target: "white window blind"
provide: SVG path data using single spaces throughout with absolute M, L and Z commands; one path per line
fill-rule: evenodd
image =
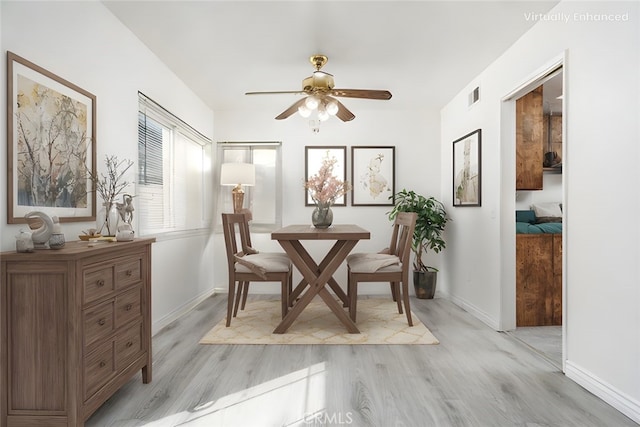
M 208 227 L 210 221 L 212 181 L 211 176 L 211 141 L 143 94 L 139 93 L 138 150 L 138 184 L 137 188 L 139 229 L 141 235 L 194 230 Z

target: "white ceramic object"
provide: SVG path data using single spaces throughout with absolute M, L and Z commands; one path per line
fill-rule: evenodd
M 37 211 L 33 211 L 26 214 L 24 218 L 40 218 L 44 224 L 42 226 L 32 232 L 32 240 L 36 249 L 43 249 L 48 247 L 47 245 L 52 233 L 53 233 L 54 226 L 52 218 L 43 212 Z

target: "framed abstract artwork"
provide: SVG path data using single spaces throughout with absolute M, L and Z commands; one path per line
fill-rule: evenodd
M 96 214 L 96 198 L 92 181 L 88 178 L 96 169 L 96 97 L 88 92 L 35 64 L 11 52 L 7 52 L 7 119 L 8 223 L 26 223 L 25 215 L 32 211 L 41 211 L 51 216 L 57 216 L 61 222 L 84 221 L 94 221 Z
M 346 146 L 305 146 L 305 182 L 309 180 L 314 176 L 317 176 L 324 164 L 328 161 L 332 163 L 332 175 L 345 183 L 347 179 L 346 164 L 346 155 L 347 151 Z M 346 193 L 336 199 L 332 206 L 346 206 Z M 305 206 L 316 206 L 309 192 L 305 188 Z
M 453 142 L 453 207 L 474 206 L 481 206 L 481 129 L 477 129 Z
M 352 206 L 394 206 L 393 196 L 395 192 L 395 146 L 352 146 L 351 167 L 353 189 L 351 202 Z

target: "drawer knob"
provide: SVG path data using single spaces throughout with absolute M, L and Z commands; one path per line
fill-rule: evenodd
M 106 362 L 104 361 L 100 361 L 99 366 L 101 368 L 105 367 L 106 366 Z
M 133 346 L 133 342 L 129 341 L 130 342 L 127 342 L 125 346 L 128 348 L 132 347 Z
M 102 318 L 98 320 L 98 324 L 101 326 L 105 325 L 106 321 L 104 318 Z
M 131 276 L 133 275 L 133 271 L 131 270 L 127 270 L 125 274 L 127 275 L 125 276 Z
M 104 279 L 101 279 L 97 281 L 97 286 L 100 287 L 104 286 L 105 284 L 105 283 Z
M 132 304 L 127 304 L 125 307 L 125 311 L 130 311 L 132 308 L 133 307 Z

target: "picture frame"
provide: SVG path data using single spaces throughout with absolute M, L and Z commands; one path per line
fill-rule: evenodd
M 346 160 L 347 150 L 347 146 L 305 146 L 305 182 L 309 180 L 311 176 L 317 174 L 321 167 L 323 159 L 327 156 L 330 158 L 335 157 L 337 161 L 334 166 L 334 176 L 346 183 L 347 179 Z M 347 197 L 346 194 L 341 196 L 334 202 L 332 206 L 346 206 Z M 315 206 L 315 203 L 305 188 L 305 206 Z
M 352 206 L 394 206 L 395 184 L 395 146 L 351 146 L 351 173 L 353 190 L 351 202 Z
M 27 223 L 25 215 L 33 211 L 41 211 L 50 216 L 57 216 L 61 222 L 96 221 L 96 196 L 90 176 L 96 169 L 96 97 L 89 92 L 37 65 L 11 52 L 7 52 L 7 189 L 8 223 Z
M 481 205 L 481 129 L 477 129 L 453 141 L 453 174 L 452 178 L 453 186 L 453 207 L 480 207 Z

